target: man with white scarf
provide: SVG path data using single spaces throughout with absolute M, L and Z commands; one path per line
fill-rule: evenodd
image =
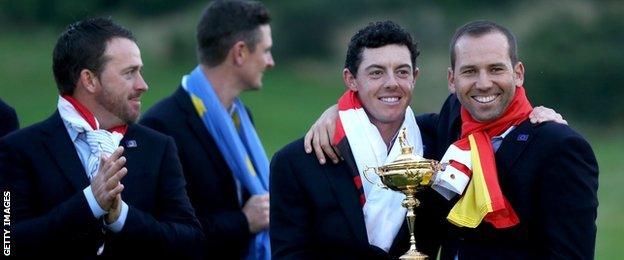
M 419 130 L 410 107 L 412 92 L 418 72 L 416 65 L 417 47 L 410 34 L 398 25 L 388 20 L 371 24 L 356 33 L 351 39 L 347 52 L 343 78 L 347 90 L 339 100 L 339 116 L 333 142 L 341 151 L 346 160 L 334 165 L 320 165 L 314 156 L 301 150 L 303 139 L 292 142 L 274 155 L 271 166 L 271 240 L 273 257 L 291 259 L 348 258 L 379 259 L 396 258 L 408 249 L 407 228 L 405 224 L 405 209 L 400 206 L 405 195 L 381 188 L 364 180 L 363 172 L 366 167 L 378 167 L 390 162 L 399 154 L 400 146 L 397 135 L 401 128 L 407 128 L 409 133 L 408 143 L 413 146 L 415 154 L 422 155 L 422 144 Z
M 140 51 L 131 32 L 109 19 L 95 18 L 77 22 L 71 25 L 60 35 L 53 52 L 53 70 L 59 93 L 57 109 L 50 118 L 9 135 L 0 142 L 0 186 L 5 196 L 10 198 L 10 255 L 27 258 L 51 258 L 89 259 L 97 256 L 126 258 L 176 256 L 184 258 L 195 258 L 202 238 L 199 225 L 184 189 L 185 185 L 175 147 L 172 139 L 134 123 L 140 114 L 140 97 L 148 88 L 141 74 L 142 63 Z

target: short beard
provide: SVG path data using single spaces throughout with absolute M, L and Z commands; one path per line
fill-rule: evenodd
M 110 113 L 117 117 L 126 124 L 130 124 L 135 123 L 138 118 L 138 114 L 135 116 L 130 115 L 125 109 L 123 100 L 115 100 L 113 95 L 105 88 L 103 88 L 103 92 L 96 96 L 96 101 Z

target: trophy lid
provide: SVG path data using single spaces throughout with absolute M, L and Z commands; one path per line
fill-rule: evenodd
M 420 156 L 413 153 L 413 146 L 410 146 L 407 142 L 407 131 L 404 127 L 399 134 L 398 139 L 399 137 L 399 143 L 401 147 L 401 153 L 393 162 L 386 165 L 389 166 L 398 164 L 402 165 L 408 163 L 415 163 L 419 162 L 426 161 L 426 159 Z
M 438 166 L 437 162 L 433 160 L 429 160 L 413 153 L 413 146 L 411 146 L 407 143 L 406 132 L 405 128 L 401 130 L 398 137 L 401 148 L 401 154 L 392 162 L 377 168 L 378 172 L 377 173 L 381 178 L 384 184 L 391 189 L 401 191 L 408 188 L 413 189 L 417 189 L 425 185 L 430 185 L 432 176 L 436 170 Z

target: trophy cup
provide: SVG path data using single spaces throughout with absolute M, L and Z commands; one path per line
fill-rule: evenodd
M 407 209 L 406 219 L 407 218 L 410 235 L 410 249 L 399 259 L 406 260 L 410 260 L 414 259 L 423 260 L 428 258 L 428 256 L 417 251 L 414 233 L 414 223 L 415 217 L 414 208 L 419 206 L 420 202 L 415 198 L 415 194 L 426 186 L 430 186 L 434 173 L 440 170 L 443 166 L 438 161 L 425 159 L 412 153 L 414 147 L 407 145 L 406 130 L 404 127 L 399 134 L 399 142 L 401 146 L 401 154 L 391 163 L 378 167 L 367 167 L 364 172 L 365 178 L 371 183 L 385 188 L 404 193 L 407 197 L 402 201 L 401 205 Z M 368 177 L 367 172 L 372 170 L 380 177 L 382 184 L 372 182 Z

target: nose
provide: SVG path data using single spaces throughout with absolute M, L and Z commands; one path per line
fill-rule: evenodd
M 480 72 L 476 83 L 475 85 L 477 89 L 482 90 L 486 90 L 492 87 L 492 80 L 490 79 L 490 75 L 487 74 L 489 73 L 484 72 Z
M 384 88 L 390 89 L 398 87 L 398 81 L 396 77 L 397 76 L 392 73 L 387 73 L 388 77 L 384 85 Z
M 142 93 L 142 92 L 146 92 L 148 89 L 149 88 L 142 75 L 143 74 L 139 74 L 137 81 L 135 82 L 135 86 L 136 90 Z
M 267 68 L 269 69 L 275 67 L 275 63 L 272 55 L 269 51 L 267 59 Z

